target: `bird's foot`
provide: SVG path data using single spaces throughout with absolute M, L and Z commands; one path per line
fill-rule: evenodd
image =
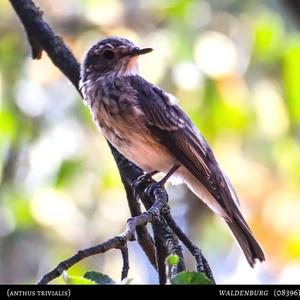
M 144 174 L 140 176 L 135 180 L 133 182 L 131 185 L 132 188 L 134 193 L 135 198 L 137 198 L 138 194 L 143 191 L 146 187 L 150 185 L 150 186 L 154 183 L 155 183 L 152 177 L 153 176 L 159 172 L 155 170 Z
M 163 188 L 166 182 L 177 170 L 180 166 L 181 165 L 175 164 L 161 180 L 157 182 L 153 180 L 152 176 L 158 173 L 158 171 L 152 171 L 147 173 L 140 176 L 132 183 L 132 187 L 134 192 L 135 198 L 136 198 L 139 193 L 143 191 L 147 196 L 151 198 L 153 196 L 153 192 L 158 189 Z
M 161 182 L 154 182 L 156 181 L 152 182 L 148 185 L 144 191 L 144 194 L 150 198 L 152 198 L 152 195 L 153 197 L 155 191 L 162 188 L 163 186 L 159 183 Z
M 148 197 L 152 197 L 155 190 L 157 190 L 163 188 L 168 179 L 171 177 L 180 166 L 181 165 L 174 165 L 168 172 L 161 180 L 157 182 L 153 182 L 147 186 L 145 192 Z

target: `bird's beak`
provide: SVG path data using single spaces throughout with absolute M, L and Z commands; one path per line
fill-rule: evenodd
M 141 55 L 146 54 L 153 51 L 153 49 L 151 48 L 141 48 L 135 47 L 137 48 L 133 48 L 132 51 L 131 49 L 128 55 L 132 57 Z

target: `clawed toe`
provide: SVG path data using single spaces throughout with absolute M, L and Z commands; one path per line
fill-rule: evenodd
M 139 192 L 142 192 L 145 188 L 145 186 L 151 186 L 153 182 L 152 176 L 159 172 L 157 171 L 151 171 L 151 172 L 144 174 L 138 177 L 131 185 L 132 188 L 134 193 L 135 198 L 137 197 Z
M 157 189 L 162 187 L 163 185 L 162 186 L 160 182 L 153 182 L 149 185 L 148 185 L 144 192 L 150 199 L 153 195 L 153 192 Z

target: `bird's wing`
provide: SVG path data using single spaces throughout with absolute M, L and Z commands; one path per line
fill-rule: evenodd
M 208 144 L 191 121 L 178 105 L 174 104 L 167 93 L 149 83 L 139 76 L 132 76 L 129 80 L 136 93 L 137 100 L 142 110 L 146 116 L 146 125 L 152 135 L 174 155 L 206 188 L 214 197 L 230 219 L 233 213 L 237 213 L 238 201 L 233 189 L 227 177 L 224 176 Z

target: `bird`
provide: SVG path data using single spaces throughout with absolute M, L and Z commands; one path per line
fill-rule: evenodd
M 187 115 L 179 105 L 176 97 L 144 79 L 139 73 L 138 60 L 139 56 L 149 53 L 154 49 L 137 47 L 132 41 L 122 37 L 110 36 L 95 42 L 84 55 L 80 70 L 80 82 L 79 87 L 85 103 L 89 108 L 94 121 L 106 139 L 125 157 L 139 167 L 146 173 L 152 174 L 156 172 L 167 174 L 171 181 L 180 181 L 186 184 L 196 196 L 225 221 L 239 245 L 251 267 L 258 261 L 263 262 L 265 258 L 264 251 L 254 236 L 240 210 L 239 200 L 229 179 L 221 169 L 212 150 L 205 139 Z

